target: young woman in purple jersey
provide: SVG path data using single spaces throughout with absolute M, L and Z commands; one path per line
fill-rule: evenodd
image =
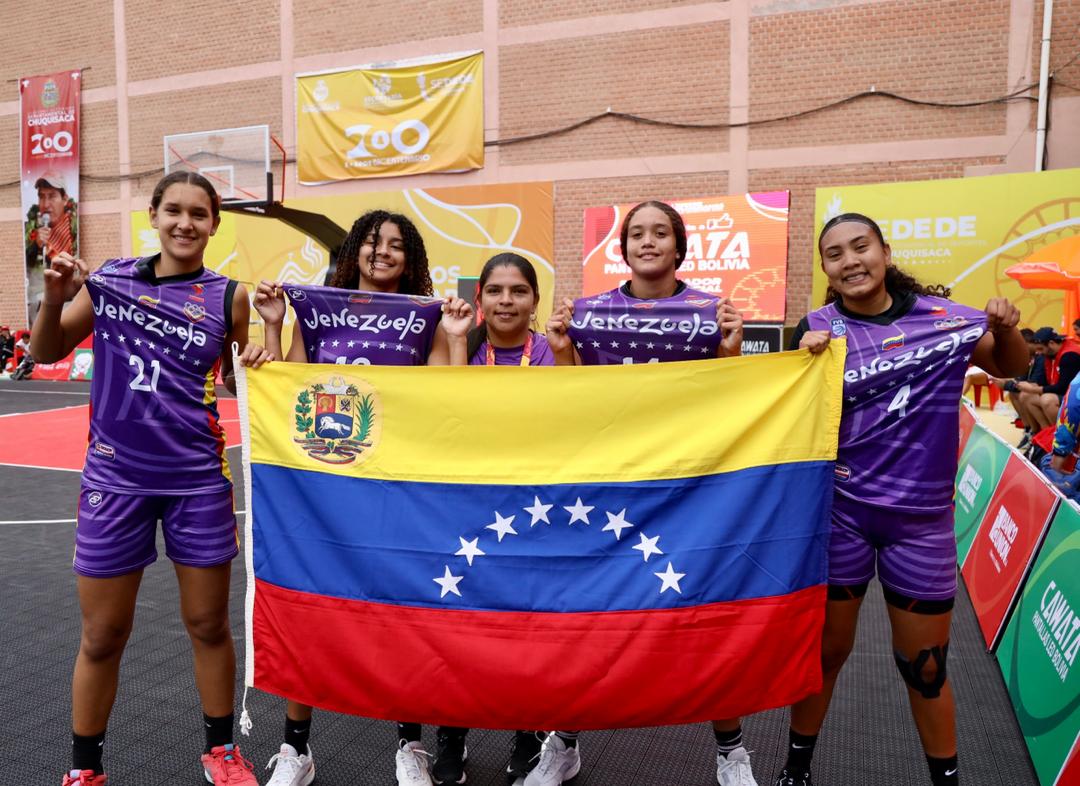
M 1004 298 L 991 299 L 984 312 L 951 302 L 944 286 L 925 286 L 892 265 L 890 248 L 876 223 L 862 214 L 843 214 L 826 223 L 818 240 L 822 266 L 830 284 L 825 306 L 800 321 L 791 346 L 820 353 L 833 337 L 845 337 L 848 346 L 829 558 L 829 584 L 823 640 L 823 690 L 792 706 L 789 755 L 777 786 L 809 786 L 811 757 L 841 669 L 853 647 L 859 610 L 875 568 L 882 585 L 889 613 L 896 664 L 907 685 L 911 706 L 934 784 L 958 784 L 954 700 L 945 672 L 950 623 L 956 587 L 956 549 L 951 502 L 956 471 L 959 397 L 969 360 L 995 377 L 1010 378 L 1023 372 L 1029 360 L 1025 341 L 1016 327 L 1020 312 Z
M 540 295 L 535 269 L 527 259 L 515 253 L 507 252 L 494 256 L 486 262 L 479 277 L 476 302 L 483 320 L 480 325 L 468 331 L 467 337 L 466 356 L 470 365 L 499 365 L 544 366 L 554 365 L 554 359 L 545 336 L 533 329 Z M 452 336 L 451 341 L 462 341 L 465 337 Z
M 632 279 L 608 296 L 625 300 L 625 308 L 683 298 L 690 294 L 715 300 L 715 318 L 720 330 L 713 338 L 715 358 L 740 356 L 743 327 L 742 316 L 729 300 L 691 291 L 675 275 L 687 255 L 687 235 L 682 216 L 668 204 L 650 200 L 636 206 L 628 212 L 621 227 L 620 239 L 623 258 L 632 270 Z M 720 786 L 755 786 L 749 754 L 743 744 L 741 718 L 714 720 L 713 726 L 717 744 L 717 779 Z M 576 746 L 576 733 L 560 731 L 548 736 L 539 763 L 526 780 L 524 786 L 555 786 L 575 776 L 580 768 L 580 758 Z M 569 335 L 576 304 L 567 298 L 554 312 L 547 325 L 547 338 L 558 365 L 580 365 L 582 360 Z M 654 358 L 658 360 L 683 359 L 678 353 Z M 673 338 L 672 342 L 677 350 L 679 342 Z M 611 357 L 610 362 L 623 362 Z
M 408 216 L 375 209 L 364 214 L 355 221 L 338 255 L 338 264 L 330 286 L 361 291 L 430 296 L 433 292 L 424 240 Z M 287 700 L 285 738 L 278 753 L 271 760 L 274 772 L 268 786 L 308 786 L 316 777 L 309 743 L 312 708 L 297 701 Z M 472 322 L 472 308 L 463 299 L 447 297 L 443 306 L 443 316 L 427 359 L 427 365 L 467 364 L 464 339 L 450 344 L 448 333 L 462 338 Z M 396 781 L 403 786 L 433 786 L 428 756 L 421 743 L 421 724 L 400 722 L 398 726 L 399 744 L 396 759 Z M 281 357 L 281 330 L 285 316 L 284 283 L 261 281 L 257 288 L 253 304 L 265 323 L 267 351 L 274 357 Z M 286 360 L 293 362 L 309 362 L 300 328 L 296 326 Z M 442 727 L 437 731 L 441 749 L 445 740 L 464 739 L 464 730 Z M 363 352 L 358 343 L 354 349 L 342 346 L 343 362 L 351 362 Z M 377 361 L 386 364 L 399 359 L 387 355 Z M 399 363 L 410 363 L 409 356 L 402 355 Z
M 268 357 L 260 348 L 247 345 L 249 304 L 243 286 L 203 268 L 203 253 L 219 222 L 219 198 L 210 183 L 199 174 L 177 171 L 160 180 L 153 193 L 148 213 L 161 242 L 161 253 L 144 259 L 113 259 L 92 273 L 84 261 L 59 253 L 45 273 L 45 297 L 33 331 L 32 352 L 41 363 L 60 360 L 93 331 L 95 371 L 91 392 L 90 440 L 80 495 L 74 563 L 82 615 L 82 632 L 72 685 L 73 767 L 63 778 L 63 785 L 102 786 L 106 781 L 101 761 L 106 727 L 116 693 L 120 660 L 132 627 L 137 594 L 144 568 L 156 559 L 155 532 L 159 518 L 178 581 L 182 618 L 193 647 L 196 684 L 202 701 L 207 742 L 202 762 L 205 779 L 216 784 L 257 784 L 250 767 L 232 743 L 235 660 L 228 615 L 230 564 L 238 545 L 230 479 L 214 393 L 214 378 L 219 362 L 228 388 L 234 390 L 231 345 L 246 347 L 240 362 L 256 367 Z

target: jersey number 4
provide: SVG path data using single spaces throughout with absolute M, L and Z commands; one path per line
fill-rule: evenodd
M 135 368 L 136 376 L 129 384 L 130 389 L 138 391 L 151 392 L 157 392 L 157 388 L 160 371 L 160 366 L 159 361 L 155 359 L 150 362 L 151 371 L 148 383 L 146 380 L 146 372 L 144 360 L 136 355 L 129 356 L 129 365 Z
M 903 385 L 896 393 L 888 407 L 886 412 L 898 412 L 898 416 L 901 418 L 905 417 L 911 391 L 911 385 Z

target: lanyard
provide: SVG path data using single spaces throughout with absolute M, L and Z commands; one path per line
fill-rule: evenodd
M 529 366 L 533 342 L 533 334 L 530 330 L 523 348 L 520 366 Z M 495 365 L 495 350 L 489 339 L 487 343 L 486 360 L 486 365 L 491 366 Z

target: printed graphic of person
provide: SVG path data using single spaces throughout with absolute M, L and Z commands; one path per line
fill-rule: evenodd
M 27 283 L 27 298 L 28 318 L 31 324 L 39 309 L 43 290 L 43 271 L 46 266 L 46 260 L 59 253 L 77 254 L 78 217 L 76 201 L 68 195 L 67 185 L 63 175 L 53 172 L 46 172 L 35 181 L 38 198 L 37 203 L 31 206 L 26 215 L 24 240 Z

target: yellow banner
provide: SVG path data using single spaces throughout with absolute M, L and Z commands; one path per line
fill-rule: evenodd
M 507 250 L 524 256 L 536 269 L 541 297 L 536 320 L 542 330 L 551 309 L 554 280 L 553 251 L 553 195 L 551 182 L 375 192 L 290 200 L 286 206 L 324 214 L 347 230 L 362 213 L 376 208 L 404 214 L 414 222 L 424 240 L 436 296 L 457 294 L 458 277 L 477 276 L 486 260 Z M 329 264 L 329 252 L 309 237 L 279 221 L 226 211 L 203 259 L 207 267 L 244 283 L 251 294 L 259 280 L 281 280 L 292 283 L 323 284 Z M 141 257 L 161 251 L 157 231 L 151 228 L 146 210 L 131 213 L 132 252 Z M 252 310 L 253 341 L 262 335 Z M 290 309 L 286 316 L 287 340 L 293 315 Z
M 878 222 L 891 246 L 894 263 L 924 283 L 949 285 L 954 300 L 981 309 L 991 297 L 1009 297 L 1021 310 L 1023 326 L 1061 326 L 1063 293 L 1055 290 L 1025 290 L 1004 271 L 1055 242 L 1080 233 L 1080 169 L 971 178 L 894 183 L 817 189 L 815 206 L 813 306 L 822 304 L 827 283 L 821 268 L 817 242 L 818 233 L 828 219 L 843 212 L 862 212 Z
M 477 52 L 338 71 L 296 75 L 297 121 L 297 161 L 299 181 L 308 184 L 357 178 L 397 176 L 436 171 L 457 171 L 481 168 L 484 162 L 483 53 Z

